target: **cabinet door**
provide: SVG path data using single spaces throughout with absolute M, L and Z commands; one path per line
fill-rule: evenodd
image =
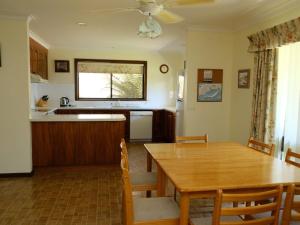
M 154 110 L 153 112 L 153 116 L 152 133 L 152 141 L 155 142 L 164 142 L 165 137 L 165 111 L 163 110 Z
M 177 134 L 175 133 L 176 127 L 176 114 L 168 111 L 166 111 L 165 116 L 165 141 L 171 143 L 175 142 L 176 139 L 175 135 Z
M 31 69 L 31 73 L 36 74 L 38 73 L 38 52 L 36 48 L 32 47 L 30 49 L 30 61 Z
M 48 61 L 47 52 L 43 51 L 39 53 L 39 57 L 40 69 L 40 74 L 42 77 L 42 78 L 47 80 L 48 78 Z
M 37 66 L 38 70 L 37 72 L 42 78 L 43 76 L 43 56 L 42 52 L 39 51 L 38 54 L 38 61 Z
M 49 137 L 49 134 L 51 130 L 49 123 L 38 122 L 36 123 L 32 123 L 31 127 L 32 129 L 32 150 L 33 162 L 33 166 L 51 166 L 55 164 L 53 162 L 54 156 L 52 148 L 52 143 Z
M 53 165 L 58 166 L 74 165 L 75 163 L 75 153 L 77 145 L 75 144 L 76 142 L 79 138 L 80 137 L 76 123 L 66 122 L 51 122 L 53 123 L 48 123 L 49 125 L 48 129 L 50 144 L 53 154 Z
M 40 75 L 42 78 L 47 79 L 48 79 L 48 50 L 44 47 L 34 40 L 30 38 L 30 63 L 31 73 Z

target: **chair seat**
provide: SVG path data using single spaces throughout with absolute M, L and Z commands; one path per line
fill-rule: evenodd
M 133 186 L 142 185 L 156 185 L 157 181 L 157 173 L 151 172 L 134 172 L 129 174 L 130 176 L 131 182 Z
M 281 209 L 284 209 L 286 196 L 286 192 L 284 192 L 282 196 Z M 294 201 L 300 201 L 300 195 L 295 195 L 294 197 Z
M 264 218 L 272 215 L 271 214 L 269 211 L 269 213 L 265 213 L 257 214 L 255 216 L 256 219 Z M 283 213 L 281 209 L 279 216 L 279 225 L 283 224 L 282 223 L 282 221 Z M 295 225 L 299 224 L 299 220 L 298 222 L 296 221 L 290 221 L 289 225 Z M 292 210 L 292 215 L 296 215 L 300 213 L 295 212 L 297 211 Z
M 134 220 L 135 222 L 142 221 L 153 221 L 167 219 L 179 219 L 180 211 L 178 206 L 175 201 L 171 198 L 167 197 L 162 197 L 160 198 L 134 198 L 133 200 L 134 216 Z
M 194 225 L 212 225 L 212 217 L 202 217 L 200 218 L 192 218 L 191 220 L 191 224 Z M 223 221 L 241 221 L 241 218 L 237 216 L 222 216 L 220 220 Z
M 290 221 L 289 225 L 299 225 L 300 223 L 299 221 Z M 292 215 L 295 216 L 299 215 L 299 213 L 294 210 L 292 210 Z M 282 213 L 280 213 L 280 223 L 281 225 L 282 217 Z M 297 197 L 299 196 L 294 196 Z

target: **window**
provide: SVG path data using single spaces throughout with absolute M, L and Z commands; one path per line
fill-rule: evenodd
M 75 59 L 75 92 L 76 100 L 122 100 L 126 101 L 131 100 L 146 100 L 147 61 L 136 61 L 114 60 L 79 59 Z
M 276 108 L 276 124 L 275 122 L 276 129 L 275 136 L 276 142 L 276 146 L 279 146 L 281 151 L 284 152 L 288 147 L 292 147 L 294 151 L 300 152 L 300 84 L 300 63 L 299 65 L 300 57 L 300 42 L 292 44 L 290 44 L 279 48 L 278 67 L 278 84 Z
M 183 101 L 184 97 L 184 80 L 185 82 L 184 71 L 183 73 L 178 75 L 178 89 L 177 100 L 179 101 Z

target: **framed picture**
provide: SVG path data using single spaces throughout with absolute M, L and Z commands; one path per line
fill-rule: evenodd
M 67 60 L 55 60 L 55 72 L 59 72 L 66 73 L 70 72 L 70 70 L 69 61 Z
M 239 70 L 238 73 L 238 88 L 249 88 L 250 86 L 250 69 L 245 69 L 243 70 Z

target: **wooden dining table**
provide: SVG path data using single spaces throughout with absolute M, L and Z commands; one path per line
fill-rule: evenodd
M 274 158 L 237 143 L 231 142 L 217 142 L 213 143 L 171 143 L 145 144 L 147 151 L 147 170 L 151 171 L 153 158 L 157 165 L 158 183 L 158 187 L 157 196 L 165 196 L 166 180 L 169 179 L 180 193 L 180 225 L 187 225 L 188 223 L 190 198 L 201 198 L 214 197 L 217 189 L 228 190 L 234 190 L 243 188 L 248 189 L 260 187 L 272 186 L 282 184 L 286 186 L 293 183 L 300 184 L 300 169 Z

